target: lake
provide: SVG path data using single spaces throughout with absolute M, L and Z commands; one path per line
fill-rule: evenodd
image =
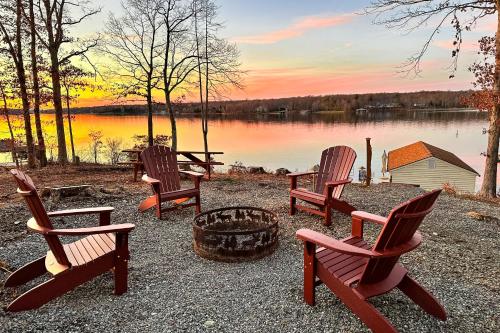
M 270 170 L 283 167 L 292 171 L 308 169 L 319 162 L 320 154 L 324 148 L 335 145 L 348 145 L 355 149 L 358 155 L 354 169 L 357 179 L 357 170 L 366 163 L 366 137 L 372 138 L 373 154 L 372 170 L 375 178 L 381 177 L 381 157 L 384 150 L 388 151 L 420 140 L 453 152 L 481 174 L 484 168 L 484 157 L 480 154 L 486 150 L 487 135 L 483 134 L 483 128 L 487 128 L 487 118 L 485 113 L 467 110 L 435 111 L 416 110 L 414 111 L 374 111 L 361 114 L 337 112 L 273 114 L 237 115 L 220 115 L 212 117 L 209 121 L 209 149 L 213 151 L 223 151 L 224 155 L 216 157 L 226 164 L 219 169 L 223 170 L 237 161 L 247 166 L 262 166 Z M 147 134 L 146 116 L 78 114 L 73 121 L 74 137 L 77 154 L 85 160 L 90 160 L 89 148 L 90 140 L 88 133 L 92 130 L 102 131 L 104 138 L 116 138 L 122 140 L 122 148 L 129 148 L 133 146 L 133 134 Z M 200 118 L 192 116 L 178 118 L 179 150 L 202 150 L 203 144 Z M 154 134 L 170 134 L 170 125 L 167 115 L 157 115 L 154 120 Z M 45 123 L 50 143 L 55 144 L 55 130 L 53 124 Z M 0 124 L 0 137 L 7 137 L 6 123 Z M 43 114 L 43 121 L 50 122 L 55 116 L 48 114 Z M 9 154 L 0 154 L 1 162 L 9 161 Z M 104 152 L 100 156 L 100 162 L 107 162 Z M 57 155 L 56 149 L 52 154 Z

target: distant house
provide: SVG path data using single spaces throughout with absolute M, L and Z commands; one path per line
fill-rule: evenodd
M 476 177 L 480 175 L 472 168 L 452 153 L 421 141 L 414 143 L 389 152 L 388 157 L 388 170 L 391 175 L 391 181 L 394 183 L 401 183 L 418 185 L 424 189 L 429 190 L 442 187 L 446 183 L 452 185 L 459 191 L 473 193 L 475 189 L 475 185 Z

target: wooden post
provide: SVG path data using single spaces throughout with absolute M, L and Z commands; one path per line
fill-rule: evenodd
M 366 185 L 369 186 L 370 186 L 371 180 L 371 168 L 372 150 L 371 144 L 370 142 L 371 138 L 366 138 L 367 152 L 367 166 Z

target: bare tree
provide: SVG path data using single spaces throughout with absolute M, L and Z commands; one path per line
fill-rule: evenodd
M 40 0 L 35 5 L 38 12 L 38 17 L 44 29 L 37 30 L 36 34 L 40 42 L 48 51 L 50 58 L 50 71 L 52 83 L 53 104 L 54 104 L 58 146 L 58 162 L 64 164 L 68 162 L 64 127 L 60 71 L 60 65 L 67 62 L 72 58 L 78 56 L 88 60 L 86 53 L 98 45 L 99 37 L 88 40 L 83 40 L 75 39 L 70 36 L 69 30 L 76 25 L 80 24 L 88 18 L 100 12 L 100 8 L 96 9 L 90 6 L 91 1 L 85 0 L 68 1 L 62 0 Z M 68 44 L 70 47 L 63 47 Z
M 29 13 L 24 15 L 28 15 L 28 19 L 30 40 L 30 49 L 31 67 L 32 79 L 33 111 L 35 118 L 35 122 L 38 145 L 37 156 L 41 167 L 45 167 L 47 163 L 46 151 L 42 126 L 40 115 L 41 97 L 40 89 L 39 68 L 37 50 L 36 21 L 34 9 L 34 0 L 28 0 L 28 9 Z
M 101 131 L 93 130 L 91 130 L 88 134 L 89 137 L 91 141 L 90 146 L 90 152 L 93 158 L 95 164 L 97 164 L 99 155 L 100 152 L 103 144 L 102 139 L 104 135 Z
M 122 140 L 117 138 L 107 138 L 105 141 L 105 146 L 107 154 L 109 158 L 110 162 L 111 165 L 115 165 L 119 163 L 119 161 L 121 153 Z
M 172 148 L 176 151 L 178 143 L 177 137 L 176 114 L 173 98 L 174 93 L 187 89 L 190 77 L 197 65 L 195 49 L 196 49 L 194 38 L 192 38 L 190 19 L 194 16 L 193 7 L 190 0 L 162 0 L 163 4 L 161 10 L 162 15 L 164 22 L 164 31 L 165 29 L 162 75 L 162 88 L 165 98 L 166 108 L 168 112 L 171 126 Z
M 5 73 L 0 73 L 1 77 L 0 78 L 0 94 L 2 99 L 3 105 L 3 115 L 7 124 L 8 129 L 10 137 L 12 158 L 17 167 L 19 167 L 19 161 L 17 156 L 16 147 L 16 140 L 14 134 L 13 128 L 10 117 L 8 105 L 8 99 L 12 98 L 8 92 L 8 85 L 12 80 L 5 75 Z
M 4 0 L 0 2 L 0 30 L 2 37 L 2 43 L 0 47 L 0 52 L 9 55 L 11 60 L 14 65 L 17 76 L 17 81 L 19 88 L 19 95 L 21 99 L 23 112 L 25 133 L 27 149 L 28 163 L 28 168 L 34 168 L 36 164 L 35 159 L 35 155 L 34 142 L 32 132 L 27 82 L 24 64 L 23 43 L 23 6 L 24 4 L 22 0 L 10 1 Z
M 475 27 L 478 21 L 491 15 L 497 14 L 497 28 L 495 40 L 495 65 L 493 78 L 493 94 L 495 98 L 494 104 L 489 114 L 488 145 L 487 147 L 485 169 L 483 176 L 483 183 L 479 195 L 486 197 L 496 197 L 496 185 L 500 127 L 500 25 L 499 12 L 500 0 L 483 0 L 469 1 L 465 0 L 457 1 L 439 0 L 434 1 L 424 0 L 376 0 L 367 8 L 366 12 L 375 16 L 375 23 L 385 25 L 389 28 L 415 30 L 421 27 L 433 24 L 433 28 L 419 52 L 409 58 L 406 64 L 406 71 L 418 74 L 420 70 L 421 60 L 425 55 L 431 43 L 438 33 L 445 25 L 449 24 L 454 28 L 455 34 L 452 41 L 454 48 L 452 52 L 451 77 L 456 69 L 463 39 L 463 32 L 471 30 Z
M 202 124 L 202 129 L 204 141 L 204 150 L 206 154 L 206 159 L 208 162 L 208 128 L 209 102 L 210 98 L 215 99 L 223 98 L 226 91 L 235 87 L 242 88 L 242 76 L 244 73 L 240 68 L 239 55 L 239 51 L 235 44 L 229 43 L 228 41 L 218 37 L 218 32 L 224 26 L 217 21 L 217 6 L 213 0 L 193 0 L 194 12 L 194 25 L 196 44 L 198 83 Z M 200 32 L 198 19 L 201 19 L 204 31 Z
M 72 118 L 70 106 L 71 102 L 77 99 L 80 91 L 90 88 L 91 84 L 88 80 L 92 73 L 87 72 L 80 68 L 68 62 L 60 65 L 60 75 L 62 87 L 64 90 L 64 94 L 63 99 L 66 103 L 66 107 L 71 148 L 72 156 L 72 163 L 78 163 L 78 159 L 75 152 L 74 140 L 73 135 Z
M 114 84 L 120 98 L 134 95 L 146 99 L 148 110 L 148 144 L 153 146 L 153 89 L 160 79 L 157 70 L 161 65 L 162 43 L 159 34 L 164 22 L 159 14 L 160 4 L 159 0 L 127 0 L 122 2 L 123 16 L 118 18 L 113 15 L 109 17 L 106 28 L 107 41 L 103 43 L 102 50 L 112 58 L 115 67 L 109 68 L 110 75 L 118 79 Z

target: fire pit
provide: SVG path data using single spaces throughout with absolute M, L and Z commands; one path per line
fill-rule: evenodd
M 193 223 L 194 249 L 197 254 L 207 259 L 229 262 L 237 262 L 255 260 L 271 254 L 277 248 L 278 242 L 278 226 L 276 214 L 263 209 L 252 207 L 227 207 L 229 208 L 216 209 L 202 213 L 196 216 Z

